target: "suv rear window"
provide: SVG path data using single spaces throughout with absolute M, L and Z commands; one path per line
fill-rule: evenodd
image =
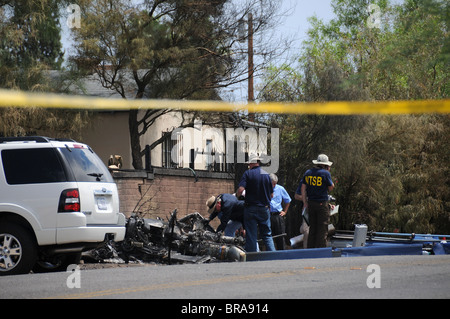
M 97 181 L 106 182 L 114 182 L 113 178 L 109 172 L 106 167 L 100 159 L 91 149 L 85 148 L 67 148 L 60 148 L 63 155 L 66 159 L 74 175 L 77 182 L 93 182 Z
M 54 148 L 38 148 L 34 149 L 25 149 L 3 150 L 2 153 L 2 160 L 6 179 L 8 184 L 12 185 L 21 184 L 49 183 L 66 182 L 67 178 L 61 162 Z

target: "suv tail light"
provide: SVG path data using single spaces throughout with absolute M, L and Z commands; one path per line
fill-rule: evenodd
M 72 212 L 80 212 L 80 200 L 79 193 L 78 189 L 67 189 L 62 192 L 60 197 L 58 211 L 59 213 Z

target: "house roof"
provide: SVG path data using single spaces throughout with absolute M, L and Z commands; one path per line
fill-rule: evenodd
M 114 89 L 105 87 L 97 73 L 87 75 L 80 79 L 74 80 L 67 76 L 68 72 L 56 70 L 51 70 L 47 72 L 51 80 L 63 83 L 65 83 L 66 91 L 71 94 L 105 98 L 112 98 L 119 99 L 123 97 Z M 131 72 L 121 71 L 116 77 L 120 80 L 124 87 L 126 97 L 129 99 L 135 98 L 137 90 L 136 89 L 136 84 Z M 255 121 L 249 121 L 235 114 L 229 114 L 228 117 L 229 124 L 235 127 L 254 128 L 271 128 L 266 124 Z M 112 70 L 105 70 L 107 76 L 112 77 Z M 149 70 L 138 70 L 138 74 L 142 75 Z
M 51 80 L 60 82 L 64 84 L 66 91 L 72 94 L 106 98 L 122 98 L 121 94 L 109 83 L 102 81 L 99 76 L 95 73 L 87 75 L 79 79 L 72 79 L 69 75 L 68 77 L 69 72 L 55 70 L 46 71 Z M 134 98 L 136 95 L 136 84 L 130 73 L 121 71 L 116 77 L 115 80 L 117 84 L 120 82 L 124 89 L 126 97 L 130 99 Z M 106 70 L 106 77 L 112 80 L 113 74 L 112 70 Z

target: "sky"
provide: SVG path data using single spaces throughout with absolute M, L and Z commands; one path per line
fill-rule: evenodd
M 307 20 L 310 17 L 315 15 L 320 19 L 327 21 L 333 17 L 333 13 L 331 5 L 331 0 L 275 0 L 278 1 L 282 1 L 281 12 L 288 12 L 289 14 L 282 19 L 282 23 L 276 27 L 275 33 L 288 38 L 292 38 L 291 49 L 284 55 L 282 60 L 287 61 L 291 60 L 300 49 L 303 41 L 306 40 L 306 32 L 310 26 Z M 242 83 L 229 89 L 230 94 L 232 94 L 234 99 L 238 102 L 247 100 L 247 83 Z M 70 33 L 66 23 L 62 23 L 63 31 L 62 35 L 63 45 L 66 52 L 66 60 L 71 50 Z
M 331 20 L 334 16 L 333 10 L 331 6 L 331 0 L 281 0 L 282 4 L 280 12 L 287 12 L 287 15 L 282 19 L 282 23 L 273 31 L 281 37 L 292 39 L 290 50 L 284 54 L 279 63 L 287 62 L 288 63 L 292 61 L 302 48 L 302 42 L 307 39 L 307 32 L 310 27 L 308 20 L 309 17 L 315 16 L 325 22 Z M 248 87 L 246 82 L 243 82 L 228 89 L 229 93 L 236 102 L 243 102 L 248 100 Z M 255 86 L 257 86 L 258 80 L 256 77 L 255 82 Z M 255 96 L 257 93 L 255 89 Z
M 318 0 L 314 1 L 308 0 L 282 0 L 283 4 L 281 10 L 290 10 L 291 14 L 285 17 L 283 24 L 279 26 L 279 32 L 282 34 L 294 37 L 294 42 L 292 46 L 294 50 L 301 48 L 301 44 L 307 37 L 306 33 L 310 26 L 308 18 L 315 16 L 324 21 L 328 21 L 334 17 L 333 11 L 331 5 L 331 0 Z

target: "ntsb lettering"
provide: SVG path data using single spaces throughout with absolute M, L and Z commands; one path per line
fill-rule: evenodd
M 313 186 L 322 186 L 322 177 L 320 176 L 306 176 L 305 179 L 306 184 Z

